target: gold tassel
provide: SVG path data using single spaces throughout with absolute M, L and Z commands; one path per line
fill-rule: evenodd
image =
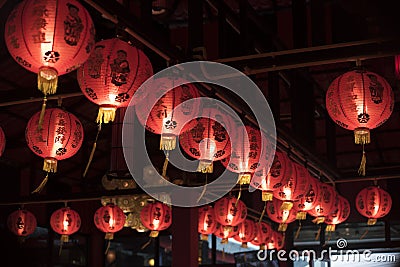
M 242 242 L 241 247 L 244 248 L 248 248 L 248 246 L 247 242 Z
M 306 220 L 306 215 L 308 214 L 304 211 L 298 211 L 296 215 L 296 220 Z
M 201 234 L 200 240 L 201 239 L 203 241 L 208 241 L 208 235 L 205 234 Z
M 237 206 L 241 196 L 242 190 L 242 184 L 239 184 L 239 189 L 238 196 L 236 201 L 235 206 Z
M 261 223 L 263 217 L 265 213 L 267 202 L 266 200 L 264 203 L 264 207 L 260 216 L 258 223 Z
M 157 237 L 159 233 L 159 231 L 154 231 L 154 230 L 150 232 L 149 236 L 153 238 Z
M 105 255 L 107 255 L 110 247 L 110 240 L 112 239 L 108 239 L 108 241 L 107 246 L 105 251 Z
M 98 126 L 98 130 L 93 145 L 88 161 L 83 174 L 82 177 L 85 177 L 88 171 L 94 156 L 95 151 L 97 146 L 97 142 L 101 129 L 101 122 Z
M 46 104 L 47 100 L 46 96 L 44 96 L 41 110 L 38 123 L 38 131 L 42 130 L 43 122 L 46 108 Z
M 359 169 L 358 170 L 358 174 L 364 176 L 366 175 L 366 154 L 364 150 L 364 144 L 363 146 L 363 153 Z
M 38 88 L 44 95 L 48 95 L 55 94 L 57 89 L 58 79 L 58 74 L 56 70 L 56 69 L 49 67 L 41 67 L 39 70 L 37 83 L 38 81 Z
M 301 221 L 299 221 L 299 225 L 297 231 L 296 231 L 294 239 L 297 240 L 299 236 L 301 229 L 302 228 Z
M 197 170 L 198 172 L 207 173 L 213 173 L 213 162 L 208 160 L 200 160 L 199 163 Z
M 162 177 L 165 178 L 166 178 L 167 169 L 169 161 L 169 153 L 167 150 L 162 170 Z
M 241 185 L 245 185 L 250 184 L 251 179 L 251 175 L 248 173 L 240 173 L 238 179 L 238 183 Z
M 281 232 L 285 232 L 287 229 L 287 224 L 285 223 L 281 223 L 280 225 L 279 223 L 278 231 Z
M 262 201 L 272 201 L 273 199 L 273 193 L 269 191 L 262 191 Z
M 63 244 L 64 243 L 61 236 L 59 251 L 59 256 L 61 256 L 61 255 Z
M 376 224 L 377 220 L 377 219 L 370 218 L 369 220 L 368 218 L 367 225 L 371 226 Z
M 321 226 L 320 226 L 317 232 L 315 239 L 316 241 L 319 240 L 321 232 Z
M 176 148 L 176 136 L 171 134 L 161 134 L 160 145 L 160 150 L 172 150 Z
M 35 193 L 40 193 L 43 189 L 47 183 L 49 174 L 48 172 L 45 177 L 42 181 L 40 185 L 33 191 L 31 192 L 32 194 Z
M 329 232 L 334 232 L 335 230 L 335 226 L 337 225 L 332 224 L 328 224 L 326 228 L 326 231 Z
M 100 124 L 103 123 L 109 123 L 110 121 L 114 121 L 116 112 L 116 107 L 112 106 L 100 106 L 97 117 L 96 122 Z
M 282 204 L 280 209 L 284 211 L 289 211 L 291 210 L 293 206 L 293 202 L 288 201 L 284 201 Z
M 369 144 L 370 142 L 370 132 L 368 128 L 360 127 L 358 129 L 357 127 L 354 131 L 355 144 L 362 144 L 360 145 Z
M 149 238 L 149 240 L 141 246 L 141 250 L 145 249 L 146 247 L 150 245 L 153 239 L 151 238 Z
M 44 159 L 43 170 L 47 172 L 51 172 L 53 173 L 57 172 L 57 159 L 49 157 Z
M 325 219 L 325 217 L 323 216 L 319 216 L 321 217 L 317 217 L 313 220 L 311 221 L 314 223 L 319 224 L 324 223 Z

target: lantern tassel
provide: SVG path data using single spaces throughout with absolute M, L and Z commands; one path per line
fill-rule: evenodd
M 370 218 L 369 220 L 368 218 L 367 225 L 370 226 L 375 225 L 377 221 L 377 219 Z
M 162 177 L 165 178 L 166 178 L 168 164 L 169 162 L 169 153 L 167 150 L 162 170 Z
M 297 240 L 299 236 L 302 226 L 301 221 L 299 221 L 299 225 L 297 231 L 296 231 L 294 239 Z
M 94 155 L 97 145 L 98 138 L 101 130 L 101 123 L 98 124 L 98 129 L 95 140 L 93 144 L 93 146 L 89 157 L 88 162 L 86 166 L 83 174 L 82 177 L 85 177 L 88 171 L 94 156 Z
M 213 162 L 208 160 L 200 160 L 199 163 L 197 170 L 198 172 L 207 173 L 212 173 L 213 171 Z
M 368 229 L 366 229 L 364 233 L 361 235 L 360 240 L 362 240 L 368 233 Z
M 320 226 L 317 232 L 315 239 L 316 241 L 320 238 L 321 230 L 322 230 L 321 227 L 322 226 Z
M 49 67 L 41 67 L 39 70 L 37 83 L 38 81 L 38 88 L 45 96 L 48 95 L 55 94 L 57 89 L 58 79 L 58 74 L 56 70 L 56 69 Z
M 332 224 L 328 224 L 326 228 L 326 231 L 329 232 L 334 232 L 336 227 L 335 226 L 337 225 Z
M 141 246 L 141 250 L 143 250 L 150 245 L 153 239 L 154 238 L 149 238 L 149 240 Z
M 271 201 L 273 200 L 273 196 L 272 192 L 268 191 L 262 191 L 262 201 Z
M 240 199 L 242 191 L 242 184 L 239 184 L 239 190 L 237 199 L 235 203 L 235 205 L 236 207 Z
M 204 234 L 201 234 L 201 240 L 204 241 L 208 241 L 208 235 Z
M 108 123 L 114 121 L 116 112 L 116 107 L 110 106 L 100 106 L 97 117 L 96 122 L 100 124 L 103 123 Z
M 260 216 L 258 223 L 261 223 L 263 217 L 265 213 L 267 202 L 266 200 L 264 203 L 264 207 Z
M 47 98 L 48 97 L 44 96 L 41 110 L 38 123 L 38 131 L 42 130 L 43 122 L 46 108 Z
M 32 192 L 31 194 L 38 193 L 40 193 L 43 189 L 47 183 L 49 174 L 48 172 L 45 177 L 37 188 L 33 191 Z
M 107 255 L 110 247 L 110 243 L 111 241 L 110 240 L 112 239 L 108 239 L 107 246 L 105 251 L 105 255 Z
M 61 256 L 62 249 L 63 245 L 63 241 L 61 237 L 60 244 L 59 251 L 58 255 Z
M 366 175 L 366 154 L 364 150 L 364 144 L 363 146 L 363 153 L 359 169 L 358 170 L 358 174 L 364 176 Z
M 49 157 L 44 159 L 43 170 L 49 173 L 50 172 L 54 173 L 57 172 L 57 159 Z
M 176 136 L 171 134 L 161 134 L 160 145 L 160 150 L 172 150 L 176 148 Z

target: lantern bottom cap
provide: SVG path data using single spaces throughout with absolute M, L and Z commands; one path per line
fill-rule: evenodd
M 108 240 L 112 240 L 114 237 L 114 233 L 108 232 L 105 234 L 105 239 Z
M 326 231 L 329 232 L 334 232 L 336 227 L 336 225 L 334 224 L 328 224 L 326 228 Z
M 57 70 L 51 67 L 45 66 L 44 66 L 39 69 L 37 82 L 38 84 L 38 89 L 45 95 L 55 94 L 57 89 L 58 81 L 58 74 Z
M 159 235 L 159 231 L 154 231 L 154 230 L 150 232 L 149 236 L 153 238 L 157 237 Z
M 285 223 L 281 223 L 280 225 L 279 223 L 278 231 L 283 232 L 285 232 L 287 230 L 287 226 L 289 226 Z
M 262 201 L 272 201 L 273 199 L 273 193 L 270 191 L 262 191 Z
M 52 157 L 47 157 L 44 159 L 43 170 L 47 172 L 51 172 L 53 173 L 57 172 L 57 159 L 56 159 Z
M 367 128 L 363 127 L 359 127 L 359 128 L 354 129 L 354 136 L 355 144 L 369 144 L 370 142 L 370 130 Z
M 160 145 L 160 150 L 172 150 L 176 148 L 176 136 L 172 134 L 161 134 Z
M 117 107 L 110 105 L 103 105 L 99 107 L 98 115 L 96 121 L 98 123 L 108 123 L 114 121 Z
M 377 219 L 370 218 L 369 220 L 368 218 L 367 225 L 375 225 L 377 221 Z
M 238 183 L 241 185 L 245 185 L 250 184 L 251 178 L 251 174 L 249 173 L 240 173 L 238 179 Z
M 289 201 L 284 201 L 282 204 L 280 209 L 284 211 L 289 211 L 291 210 L 293 206 L 293 202 Z
M 241 245 L 242 248 L 248 248 L 248 246 L 247 242 L 243 242 Z
M 303 211 L 298 211 L 296 215 L 296 220 L 306 220 L 306 218 L 307 212 Z
M 201 234 L 201 240 L 204 241 L 208 241 L 208 235 L 206 234 Z
M 199 163 L 197 170 L 198 172 L 207 173 L 212 173 L 213 171 L 213 161 L 207 160 L 200 160 Z
M 69 236 L 67 235 L 61 235 L 61 242 L 65 243 L 69 242 Z

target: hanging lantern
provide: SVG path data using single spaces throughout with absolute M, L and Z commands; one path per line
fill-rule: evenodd
M 208 235 L 214 233 L 216 229 L 218 224 L 214 217 L 215 217 L 214 210 L 212 206 L 206 206 L 198 208 L 198 231 L 201 235 L 201 240 L 208 240 Z
M 395 72 L 397 79 L 400 79 L 400 55 L 396 55 L 395 58 Z
M 268 172 L 266 168 L 262 168 L 262 170 L 255 172 L 255 177 L 261 177 L 261 181 L 260 185 L 255 185 L 255 187 L 262 190 L 262 201 L 272 201 L 273 197 L 273 192 L 277 190 L 281 187 L 288 182 L 292 171 L 292 165 L 289 159 L 286 154 L 276 150 L 274 159 L 272 165 Z M 262 167 L 265 165 L 260 163 Z
M 283 201 L 281 209 L 286 210 L 290 210 L 293 206 L 293 202 L 301 199 L 307 192 L 307 188 L 309 181 L 309 174 L 307 169 L 299 164 L 291 161 L 292 167 L 292 171 L 287 182 L 282 186 L 273 192 L 275 198 Z
M 88 99 L 99 106 L 99 111 L 96 122 L 99 123 L 107 123 L 114 120 L 116 109 L 120 107 L 127 107 L 134 94 L 143 82 L 153 75 L 153 69 L 150 61 L 142 51 L 128 43 L 117 38 L 114 38 L 101 41 L 95 44 L 94 48 L 88 60 L 78 69 L 77 74 L 78 82 L 83 93 Z
M 298 200 L 298 201 L 294 202 L 294 207 L 297 211 L 296 219 L 301 220 L 305 220 L 306 218 L 307 211 L 313 209 L 317 204 L 317 199 L 319 192 L 319 180 L 318 180 L 310 175 L 308 179 L 308 181 L 307 190 L 303 197 Z
M 365 169 L 366 159 L 364 149 L 364 144 L 370 143 L 370 130 L 375 128 L 386 122 L 392 113 L 394 105 L 394 97 L 392 89 L 386 80 L 382 77 L 374 73 L 359 69 L 347 72 L 335 79 L 328 88 L 326 96 L 326 106 L 330 117 L 340 126 L 346 129 L 354 131 L 355 143 L 363 145 L 363 155 L 359 171 L 360 175 L 365 175 Z
M 320 182 L 319 183 L 319 191 L 315 207 L 312 209 L 307 211 L 309 215 L 316 217 L 314 221 L 312 221 L 318 224 L 319 224 L 324 222 L 326 217 L 328 216 L 334 211 L 337 199 L 336 196 L 337 194 L 333 186 Z
M 222 239 L 221 242 L 221 244 L 226 244 L 228 243 L 228 239 L 233 237 L 237 235 L 241 224 L 240 224 L 236 226 L 231 227 L 233 226 L 219 225 L 215 230 L 214 235 Z
M 241 223 L 246 219 L 247 213 L 247 208 L 243 202 L 232 196 L 228 196 L 222 198 L 215 202 L 214 208 L 215 216 L 216 221 L 222 225 L 227 226 L 235 226 Z
M 252 244 L 260 247 L 260 250 L 264 250 L 265 249 L 265 245 L 268 243 L 273 231 L 270 225 L 264 222 L 258 222 L 260 223 L 256 223 L 256 235 L 254 239 L 250 242 Z
M 279 225 L 278 231 L 284 232 L 287 228 L 287 224 L 288 224 L 296 220 L 296 216 L 297 212 L 295 209 L 287 210 L 280 209 L 282 208 L 283 202 L 281 200 L 274 198 L 273 201 L 267 203 L 266 210 L 267 213 L 269 218 L 273 221 L 280 224 Z
M 365 188 L 358 193 L 356 197 L 356 207 L 358 212 L 362 215 L 368 218 L 368 225 L 373 225 L 377 223 L 377 219 L 381 218 L 387 215 L 390 211 L 392 204 L 392 200 L 390 194 L 384 190 L 379 187 L 375 186 L 370 186 Z
M 235 240 L 242 243 L 241 246 L 242 248 L 246 248 L 248 247 L 247 243 L 252 241 L 256 236 L 256 224 L 253 220 L 247 219 L 244 222 L 239 225 L 238 229 L 238 233 L 234 237 Z
M 172 221 L 172 213 L 171 208 L 167 205 L 160 202 L 155 202 L 153 203 L 149 203 L 145 206 L 143 208 L 140 215 L 141 220 L 143 225 L 150 230 L 151 230 L 150 237 L 157 237 L 160 231 L 167 229 L 171 225 Z
M 337 196 L 338 200 L 334 202 L 338 204 L 337 205 L 332 213 L 328 215 L 325 219 L 325 223 L 327 224 L 326 231 L 329 232 L 334 232 L 335 230 L 336 225 L 342 223 L 347 220 L 350 214 L 350 205 L 349 201 L 345 198 L 337 194 Z
M 47 0 L 35 1 L 37 0 L 25 0 L 14 9 L 9 16 L 6 24 L 5 39 L 8 50 L 16 62 L 31 72 L 38 73 L 38 88 L 44 95 L 56 93 L 58 76 L 68 73 L 76 69 L 87 60 L 94 44 L 95 30 L 92 20 L 87 10 L 77 0 L 61 0 L 57 1 Z
M 0 126 L 0 158 L 3 154 L 5 149 L 6 141 L 5 135 L 3 130 Z
M 232 142 L 232 149 L 230 157 L 225 159 L 221 161 L 224 167 L 231 171 L 239 174 L 238 181 L 239 184 L 249 184 L 251 179 L 252 174 L 256 171 L 259 166 L 259 162 L 261 151 L 261 136 L 260 131 L 250 126 L 242 126 L 237 129 L 237 135 Z
M 228 134 L 228 132 L 234 133 L 235 124 L 231 116 L 222 110 L 215 108 L 204 108 L 198 118 L 194 119 L 183 127 L 182 133 L 179 138 L 180 145 L 185 152 L 192 157 L 199 160 L 198 171 L 206 173 L 212 173 L 213 169 L 213 161 L 217 161 L 225 158 L 229 156 L 231 152 L 231 138 Z
M 267 244 L 267 249 L 269 250 L 273 250 L 273 249 L 277 250 L 281 250 L 284 246 L 284 237 L 282 233 L 274 231 L 272 231 L 271 236 L 268 243 Z
M 79 214 L 75 211 L 69 208 L 70 207 L 65 207 L 60 209 L 59 209 L 52 213 L 50 220 L 50 224 L 52 229 L 57 233 L 61 235 L 61 242 L 68 242 L 69 240 L 69 235 L 71 235 L 77 232 L 80 228 L 81 224 L 81 220 Z
M 135 106 L 138 119 L 141 124 L 150 132 L 161 135 L 160 150 L 173 150 L 176 146 L 176 137 L 181 134 L 181 130 L 185 123 L 198 116 L 200 109 L 200 100 L 195 100 L 200 96 L 197 88 L 192 84 L 180 78 L 170 77 L 163 77 L 149 82 L 147 97 L 147 101 L 141 101 Z M 149 103 L 153 103 L 157 100 L 154 106 L 150 108 Z M 179 83 L 183 83 L 182 85 L 176 86 Z
M 20 209 L 13 212 L 8 216 L 7 221 L 7 225 L 10 231 L 16 235 L 20 237 L 25 237 L 33 233 L 35 230 L 37 226 L 37 222 L 35 216 L 30 212 L 24 209 Z
M 95 213 L 94 218 L 94 222 L 97 228 L 101 231 L 105 233 L 105 239 L 109 240 L 113 239 L 115 233 L 121 230 L 124 226 L 126 218 L 122 210 L 117 206 L 113 204 L 108 204 L 99 208 Z

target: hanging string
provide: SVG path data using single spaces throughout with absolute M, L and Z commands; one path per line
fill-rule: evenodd
M 62 249 L 63 245 L 63 241 L 61 238 L 60 243 L 59 251 L 58 255 L 61 256 Z
M 162 177 L 166 178 L 167 169 L 169 161 L 169 151 L 167 151 L 169 150 L 165 151 L 165 159 L 162 170 Z
M 239 190 L 238 195 L 235 205 L 236 206 L 237 206 L 241 196 L 242 190 L 242 185 L 240 182 L 239 186 Z
M 105 255 L 107 255 L 110 247 L 110 239 L 108 239 L 107 246 L 105 251 Z
M 260 216 L 259 219 L 258 223 L 260 224 L 265 213 L 265 212 L 267 205 L 267 201 L 264 201 L 264 207 Z
M 149 240 L 141 246 L 141 250 L 143 250 L 151 244 L 153 238 L 149 238 Z
M 198 199 L 197 198 L 197 202 L 198 204 L 200 200 L 204 195 L 205 194 L 208 181 L 208 175 L 206 172 L 205 177 L 205 186 L 204 184 L 203 189 Z
M 299 225 L 297 231 L 296 231 L 294 239 L 297 240 L 298 238 L 302 227 L 301 220 L 297 221 L 299 222 Z
M 366 175 L 366 155 L 364 147 L 364 143 L 363 142 L 362 147 L 363 153 L 359 169 L 358 170 L 358 174 L 364 176 Z
M 315 238 L 316 242 L 320 237 L 321 232 L 322 228 L 322 225 L 320 225 L 318 230 L 317 233 L 316 237 Z
M 47 183 L 48 182 L 48 178 L 49 174 L 48 171 L 45 177 L 40 184 L 35 190 L 31 192 L 31 194 L 38 193 L 40 193 L 43 189 Z
M 367 228 L 364 233 L 360 236 L 360 240 L 361 240 L 367 235 L 369 230 Z
M 87 173 L 91 163 L 92 162 L 95 150 L 96 150 L 98 138 L 101 130 L 101 123 L 98 124 L 98 129 L 92 149 L 86 167 L 82 176 L 85 177 Z
M 46 107 L 47 99 L 46 94 L 43 98 L 43 101 L 41 110 L 39 118 L 38 127 L 38 131 L 42 130 L 43 123 Z

